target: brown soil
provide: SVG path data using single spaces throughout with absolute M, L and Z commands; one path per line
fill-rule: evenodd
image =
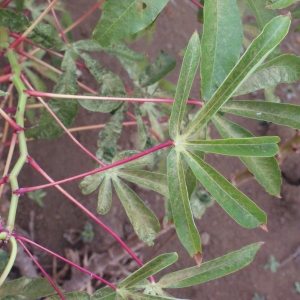
M 272 253 L 279 263 L 289 257 L 300 245 L 300 212 L 299 185 L 300 179 L 299 156 L 296 152 L 286 160 L 282 167 L 284 178 L 281 193 L 281 199 L 268 195 L 258 183 L 252 180 L 242 185 L 241 190 L 258 204 L 268 214 L 268 234 L 260 229 L 249 230 L 240 227 L 216 204 L 207 210 L 202 219 L 196 222 L 200 233 L 208 233 L 210 237 L 208 244 L 203 247 L 204 261 L 216 258 L 254 242 L 265 241 L 265 245 L 261 249 L 251 265 L 238 272 L 216 280 L 191 288 L 169 291 L 172 295 L 183 298 L 225 300 L 232 299 L 249 300 L 257 293 L 269 300 L 283 300 L 300 299 L 300 295 L 295 292 L 294 282 L 300 282 L 300 264 L 293 260 L 282 267 L 274 274 L 263 268 Z M 30 211 L 35 210 L 35 241 L 62 255 L 66 242 L 62 234 L 71 228 L 81 230 L 88 218 L 54 188 L 49 188 L 44 202 L 45 206 L 41 209 L 25 195 L 20 198 L 17 221 L 22 228 L 28 229 Z M 134 44 L 133 48 L 145 51 L 152 61 L 161 49 L 173 55 L 178 61 L 176 69 L 168 78 L 175 84 L 177 80 L 182 60 L 178 52 L 185 46 L 194 30 L 201 28 L 196 19 L 196 11 L 184 1 L 176 0 L 176 5 L 169 3 L 157 20 L 157 29 L 151 46 L 142 40 Z M 51 177 L 57 180 L 81 173 L 95 168 L 93 162 L 65 135 L 55 141 L 34 141 L 29 143 L 29 153 Z M 174 232 L 170 230 L 165 236 L 159 238 L 153 248 L 144 248 L 141 258 L 146 262 L 156 254 L 176 251 L 179 255 L 179 261 L 169 268 L 168 272 L 191 266 L 195 264 L 183 248 L 176 237 L 165 243 Z M 128 220 L 117 198 L 114 197 L 111 212 L 99 218 L 125 239 L 132 230 Z M 256 121 L 234 118 L 238 122 L 248 128 L 257 136 L 264 134 L 271 135 L 279 135 L 283 141 L 294 135 L 294 130 L 273 125 L 261 126 Z M 242 163 L 235 158 L 211 155 L 206 159 L 228 179 L 234 173 L 243 169 Z M 63 187 L 95 214 L 97 197 L 95 193 L 84 197 L 79 190 L 78 181 L 66 184 Z M 163 198 L 156 194 L 135 186 L 135 191 L 144 199 L 155 212 L 159 218 L 163 218 Z M 93 252 L 103 252 L 114 240 L 100 228 L 94 225 L 95 237 L 92 247 Z M 75 39 L 89 38 L 100 15 L 98 10 L 75 31 Z M 94 4 L 95 0 L 83 1 L 65 1 L 68 9 L 75 20 Z M 95 124 L 105 121 L 107 117 L 100 114 L 81 111 L 73 126 Z M 20 186 L 29 186 L 46 182 L 33 170 L 26 165 L 20 176 Z M 128 76 L 114 57 L 100 54 L 99 59 L 103 65 L 119 74 L 130 87 Z M 74 133 L 76 138 L 92 152 L 96 152 L 97 131 Z M 135 148 L 135 129 L 126 129 L 121 140 L 122 148 Z M 296 97 L 286 100 L 285 85 L 277 91 L 283 102 L 298 102 Z M 193 97 L 198 98 L 199 83 L 199 75 L 197 75 L 192 93 Z M 46 267 L 51 265 L 51 258 L 47 255 L 39 258 Z M 90 82 L 88 75 L 84 73 L 80 80 L 95 88 Z M 212 127 L 212 136 L 216 137 L 216 130 Z M 299 97 L 300 91 L 294 86 Z M 283 51 L 290 51 L 287 47 Z

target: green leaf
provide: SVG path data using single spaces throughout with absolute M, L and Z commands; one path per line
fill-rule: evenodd
M 298 0 L 268 0 L 265 7 L 268 9 L 280 9 L 285 8 L 296 2 L 300 1 Z
M 134 110 L 136 118 L 138 130 L 138 134 L 139 138 L 140 149 L 144 150 L 147 143 L 148 137 L 148 128 L 144 123 L 142 117 L 142 113 L 139 107 L 136 103 L 134 103 L 135 108 Z
M 239 58 L 241 52 L 242 46 L 243 30 L 240 16 L 236 1 L 237 0 L 206 0 L 204 7 L 204 23 L 201 47 L 202 56 L 200 69 L 201 71 L 201 95 L 204 100 L 209 100 L 235 65 Z
M 176 65 L 176 60 L 170 55 L 161 51 L 157 57 L 155 62 L 149 64 L 145 67 L 144 71 L 140 74 L 139 78 L 139 82 L 140 86 L 145 87 L 151 85 L 152 85 L 157 82 L 164 77 L 174 69 Z
M 95 155 L 106 164 L 110 164 L 117 153 L 116 148 L 117 141 L 121 134 L 124 117 L 128 107 L 126 103 L 123 103 L 113 115 L 110 119 L 106 124 L 103 130 L 100 131 L 99 135 L 99 139 L 97 143 L 98 149 Z
M 120 283 L 118 284 L 118 288 L 128 288 L 153 275 L 172 264 L 178 259 L 178 257 L 177 253 L 166 253 L 168 254 L 163 254 L 158 256 L 147 263 L 129 276 Z
M 112 193 L 110 176 L 106 175 L 102 183 L 101 183 L 98 195 L 98 204 L 97 209 L 98 213 L 102 214 L 106 214 L 110 209 L 112 201 Z
M 103 48 L 104 51 L 110 54 L 112 54 L 120 58 L 122 58 L 133 61 L 141 62 L 146 60 L 146 56 L 145 53 L 139 52 L 134 51 L 129 48 L 123 43 L 121 41 L 107 47 Z
M 117 300 L 117 296 L 116 291 L 109 287 L 105 287 L 98 290 L 91 296 L 91 300 Z
M 209 165 L 192 153 L 188 151 L 184 151 L 184 156 L 197 178 L 201 183 L 211 194 L 225 211 L 240 225 L 247 228 L 254 228 L 267 223 L 266 214 L 254 203 L 246 196 L 225 179 L 225 178 Z
M 167 169 L 169 192 L 172 211 L 175 226 L 177 234 L 181 242 L 186 249 L 192 257 L 201 255 L 202 252 L 201 247 L 200 236 L 198 231 L 195 225 L 191 210 L 190 205 L 184 172 L 180 153 L 173 149 L 169 154 L 167 160 Z
M 168 198 L 169 197 L 168 186 L 167 177 L 165 174 L 157 173 L 150 172 L 142 170 L 127 170 L 121 169 L 120 171 L 119 169 L 117 175 L 127 180 L 136 184 L 141 185 L 159 193 Z
M 101 19 L 94 30 L 92 38 L 99 42 L 103 47 L 108 46 L 114 42 L 118 41 L 123 38 L 136 33 L 144 29 L 151 24 L 160 12 L 168 2 L 170 0 L 124 0 L 121 2 L 117 0 L 107 0 L 105 4 Z
M 102 83 L 103 73 L 102 69 L 101 71 L 101 66 L 100 62 L 94 59 L 89 55 L 85 53 L 81 53 L 80 56 L 83 59 L 86 66 L 89 70 L 89 71 L 98 83 Z
M 277 46 L 287 33 L 291 22 L 289 16 L 278 16 L 267 24 L 262 32 L 251 44 L 234 68 L 226 78 L 222 84 L 205 106 L 197 114 L 192 121 L 186 128 L 183 133 L 183 139 L 192 135 L 204 126 L 213 116 L 241 85 L 255 70 L 261 63 L 273 50 Z
M 186 104 L 194 78 L 196 72 L 198 67 L 200 56 L 200 41 L 199 36 L 196 31 L 192 36 L 188 44 L 186 52 L 184 57 L 180 74 L 178 82 L 170 120 L 170 128 L 169 128 L 171 139 L 175 140 L 180 134 L 181 123 L 184 115 Z
M 66 300 L 90 300 L 90 296 L 87 292 L 79 291 L 75 291 L 77 292 L 72 292 L 63 294 Z M 61 297 L 57 295 L 58 296 L 53 296 L 48 299 L 50 300 L 60 300 L 61 298 Z
M 141 240 L 142 240 L 150 246 L 154 244 L 153 241 L 160 230 L 160 226 L 159 222 L 154 214 L 132 190 L 128 186 L 115 176 L 112 177 L 115 189 L 131 223 L 132 223 L 134 230 Z
M 133 292 L 129 292 L 129 295 L 131 299 L 136 300 L 155 300 L 168 299 L 172 300 L 171 299 L 175 300 L 179 298 L 168 297 L 166 296 L 160 296 L 154 295 L 144 294 Z
M 44 109 L 42 113 L 41 117 L 37 125 L 26 130 L 25 133 L 27 138 L 33 138 L 38 139 L 51 140 L 57 138 L 62 135 L 64 131 L 48 111 Z M 78 90 L 78 86 L 76 81 L 77 77 L 75 71 L 76 73 L 76 66 L 72 57 L 70 51 L 66 51 L 62 64 L 62 68 L 64 72 L 60 76 L 57 84 L 54 88 L 54 93 L 63 94 L 75 95 Z M 67 99 L 52 99 L 47 103 L 50 108 L 65 126 L 68 127 L 72 124 L 77 114 L 78 110 L 78 104 L 77 100 Z
M 297 81 L 300 77 L 300 57 L 290 54 L 285 54 L 287 55 L 282 55 L 260 66 L 256 70 L 240 87 L 232 96 L 236 96 L 252 92 L 253 91 L 265 88 L 270 86 L 274 86 L 280 83 L 292 83 Z
M 241 161 L 246 165 L 249 170 L 255 177 L 260 184 L 265 188 L 267 192 L 273 195 L 278 195 L 280 191 L 281 181 L 281 173 L 276 159 L 272 157 L 268 158 L 250 157 L 240 157 Z M 220 133 L 225 138 L 244 138 L 253 137 L 253 135 L 249 132 L 243 128 L 236 124 L 231 122 L 228 120 L 219 116 L 215 116 L 213 120 L 215 125 Z
M 27 18 L 27 17 L 22 14 L 18 14 L 13 11 L 9 9 L 2 9 L 1 7 L 0 12 L 0 26 L 8 27 L 11 30 L 15 32 L 22 32 L 26 30 L 29 27 L 30 23 Z
M 208 262 L 203 263 L 199 268 L 195 267 L 189 268 L 168 274 L 162 277 L 157 284 L 159 286 L 163 288 L 180 288 L 187 287 L 195 285 L 215 279 L 230 274 L 239 270 L 250 264 L 253 260 L 262 243 L 254 243 L 243 248 Z
M 298 5 L 293 9 L 291 10 L 291 14 L 293 19 L 300 18 L 300 5 Z
M 81 54 L 78 50 L 91 51 L 99 51 L 104 49 L 94 40 L 90 39 L 83 39 L 85 40 L 80 40 L 75 42 L 71 45 L 74 51 Z
M 300 121 L 299 117 L 300 113 L 300 106 L 296 105 L 279 103 L 273 103 L 262 101 L 256 101 L 251 100 L 247 101 L 230 101 L 222 107 L 222 111 L 225 112 L 249 118 L 267 121 L 282 125 L 288 126 L 296 129 L 300 129 Z
M 83 195 L 86 195 L 91 193 L 96 190 L 96 189 L 100 184 L 103 181 L 105 174 L 104 172 L 100 172 L 102 173 L 97 173 L 92 175 L 86 176 L 81 182 L 79 186 Z
M 247 0 L 248 4 L 250 7 L 256 19 L 258 26 L 260 30 L 263 30 L 264 26 L 274 18 L 277 16 L 276 12 L 274 11 L 269 10 L 265 9 L 265 4 L 266 0 Z
M 31 278 L 21 277 L 21 278 L 7 282 L 3 283 L 0 290 L 0 299 L 36 299 L 48 296 L 55 293 L 54 289 L 47 279 L 43 278 Z
M 265 157 L 274 156 L 278 151 L 278 147 L 276 144 L 281 140 L 277 137 L 260 137 L 256 138 L 231 139 L 221 140 L 213 140 L 193 141 L 189 141 L 183 144 L 185 146 L 189 149 L 226 155 L 237 156 Z
M 1 249 L 0 250 L 0 273 L 1 275 L 4 270 L 6 266 L 8 260 L 8 256 L 7 252 Z

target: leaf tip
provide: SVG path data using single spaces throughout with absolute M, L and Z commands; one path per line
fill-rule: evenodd
M 197 253 L 193 256 L 193 257 L 196 263 L 198 268 L 201 266 L 202 261 L 203 257 L 201 253 L 199 252 Z
M 276 198 L 282 199 L 282 196 L 279 194 L 275 196 L 278 197 Z
M 259 227 L 265 231 L 268 232 L 268 230 L 266 224 L 261 224 Z
M 262 246 L 262 245 L 266 243 L 262 241 L 261 241 L 257 243 L 259 244 L 258 245 Z

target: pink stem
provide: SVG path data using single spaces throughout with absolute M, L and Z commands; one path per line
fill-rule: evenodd
M 204 6 L 196 0 L 191 0 L 191 2 L 192 2 L 197 6 L 202 9 L 204 9 Z
M 6 82 L 10 81 L 13 74 L 8 74 L 0 76 L 0 82 L 3 83 L 1 82 Z
M 4 8 L 8 6 L 12 0 L 6 0 L 1 6 L 1 8 Z
M 94 101 L 100 100 L 119 101 L 125 101 L 146 102 L 152 102 L 169 103 L 173 103 L 175 99 L 160 98 L 162 99 L 154 98 L 137 98 L 115 97 L 111 97 L 91 96 L 75 96 L 74 99 L 84 99 Z M 41 92 L 37 91 L 28 90 L 24 91 L 24 92 L 30 96 L 38 97 L 53 98 L 64 98 L 69 99 L 72 97 L 69 95 L 63 95 L 52 93 Z M 202 102 L 195 100 L 187 100 L 188 105 L 189 104 L 193 104 L 202 106 L 203 104 Z
M 61 256 L 42 246 L 24 237 L 14 234 L 15 238 L 19 241 L 21 240 L 27 242 L 52 255 L 65 262 L 73 267 L 74 267 L 89 275 L 102 282 L 110 287 L 115 290 L 117 290 L 116 286 L 115 286 L 109 282 L 95 274 L 83 268 L 69 260 L 68 260 Z
M 105 164 L 94 155 L 79 142 L 73 136 L 59 119 L 53 112 L 49 107 L 47 103 L 45 103 L 39 96 L 39 101 L 43 104 L 46 109 L 56 121 L 62 128 L 68 136 L 72 139 L 74 143 L 80 147 L 84 152 L 100 164 L 100 165 L 105 166 L 106 166 Z M 28 81 L 25 76 L 21 74 L 21 78 L 28 87 L 33 90 L 33 88 Z
M 19 243 L 27 253 L 33 261 L 38 267 L 49 282 L 53 287 L 59 296 L 62 300 L 65 300 L 65 298 L 53 281 L 49 275 L 47 274 L 43 268 L 34 257 L 27 248 L 21 240 L 19 237 L 18 241 Z
M 9 175 L 8 175 L 4 176 L 4 177 L 0 179 L 0 185 L 7 183 L 9 180 Z
M 55 187 L 70 200 L 85 213 L 107 232 L 116 239 L 116 240 L 129 254 L 140 266 L 143 266 L 143 264 L 132 251 L 122 240 L 121 238 L 106 225 L 100 220 L 81 204 L 78 201 L 62 188 L 60 186 L 56 185 Z M 45 172 L 41 169 L 41 168 L 31 157 L 27 157 L 27 160 L 30 165 L 36 170 L 45 178 L 50 182 L 54 182 L 52 178 Z
M 58 185 L 75 180 L 80 179 L 89 175 L 90 175 L 104 171 L 126 163 L 137 159 L 151 153 L 164 148 L 169 147 L 174 145 L 174 141 L 169 141 L 162 144 L 156 146 L 137 154 L 125 159 L 116 162 L 107 166 L 100 168 L 95 169 L 91 171 L 78 175 L 58 181 L 51 183 L 38 186 L 21 188 L 14 190 L 13 193 L 16 194 L 20 195 L 28 192 L 40 189 Z
M 4 112 L 1 108 L 0 108 L 3 113 L 0 114 L 8 123 L 13 129 L 14 132 L 16 133 L 24 130 L 24 128 L 19 125 L 10 117 L 5 113 Z

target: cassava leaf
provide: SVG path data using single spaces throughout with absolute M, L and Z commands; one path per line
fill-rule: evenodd
M 94 59 L 89 55 L 86 53 L 81 53 L 80 56 L 84 61 L 86 66 L 89 70 L 89 71 L 98 83 L 102 83 L 103 73 L 102 69 L 101 71 L 101 66 L 100 62 Z
M 299 117 L 300 113 L 300 106 L 296 105 L 280 103 L 273 103 L 262 101 L 254 101 L 252 100 L 246 101 L 229 101 L 222 107 L 222 111 L 225 112 L 249 118 L 267 121 L 282 125 L 288 126 L 300 130 L 300 121 Z
M 185 112 L 186 104 L 194 78 L 196 72 L 198 67 L 200 56 L 200 41 L 199 36 L 196 31 L 192 36 L 188 44 L 187 48 L 182 65 L 176 90 L 175 97 L 172 109 L 170 120 L 170 126 L 169 128 L 170 136 L 174 141 L 180 134 L 181 123 Z
M 26 130 L 25 133 L 27 138 L 33 138 L 38 139 L 51 140 L 57 138 L 62 135 L 64 131 L 47 110 L 44 109 L 42 113 L 41 117 L 37 125 Z M 78 90 L 78 86 L 76 81 L 77 77 L 75 71 L 76 73 L 76 66 L 73 59 L 70 51 L 66 51 L 62 63 L 62 68 L 64 72 L 60 76 L 58 82 L 54 88 L 54 93 L 63 94 L 75 95 Z M 49 107 L 66 127 L 69 127 L 73 122 L 77 114 L 78 110 L 78 104 L 77 100 L 67 99 L 59 99 L 51 99 L 48 103 Z
M 277 137 L 259 137 L 257 138 L 231 139 L 221 140 L 215 140 L 193 141 L 189 141 L 183 144 L 187 148 L 201 151 L 214 153 L 219 154 L 237 156 L 265 157 L 274 156 L 278 151 L 278 147 L 276 144 L 281 140 Z
M 167 253 L 158 256 L 147 263 L 129 276 L 120 283 L 118 284 L 118 288 L 128 288 L 153 275 L 172 264 L 178 259 L 178 257 L 177 253 Z
M 88 51 L 99 51 L 103 49 L 95 40 L 89 39 L 83 39 L 85 40 L 80 40 L 75 42 L 71 45 L 75 52 L 76 52 L 79 54 L 81 54 L 81 51 L 79 50 Z
M 240 157 L 241 161 L 246 165 L 249 170 L 255 177 L 260 184 L 265 188 L 267 192 L 273 195 L 278 195 L 280 191 L 281 181 L 281 173 L 276 159 L 272 157 L 268 158 L 252 157 Z M 214 123 L 221 135 L 225 138 L 249 138 L 254 136 L 245 129 L 234 123 L 220 116 L 216 115 L 213 120 Z
M 4 270 L 6 266 L 8 260 L 8 256 L 7 252 L 1 249 L 0 250 L 0 273 L 1 275 Z
M 103 180 L 105 175 L 105 172 L 100 172 L 102 173 L 97 173 L 92 175 L 86 176 L 81 182 L 79 186 L 83 195 L 86 195 L 91 193 L 96 190 L 96 189 L 100 184 Z
M 26 16 L 22 14 L 18 14 L 13 11 L 9 9 L 5 9 L 1 8 L 0 11 L 0 26 L 7 27 L 11 30 L 15 32 L 22 32 L 26 30 L 30 25 L 30 23 Z
M 168 178 L 169 194 L 172 212 L 175 226 L 177 234 L 181 242 L 186 249 L 192 257 L 196 255 L 201 255 L 202 251 L 201 247 L 200 236 L 198 231 L 195 225 L 189 202 L 188 194 L 182 161 L 180 152 L 179 152 L 174 149 L 169 153 L 167 160 L 167 174 Z
M 280 9 L 285 8 L 296 2 L 300 1 L 298 0 L 268 0 L 266 3 L 266 8 L 269 9 Z
M 54 289 L 47 279 L 43 278 L 31 278 L 21 277 L 21 278 L 7 282 L 3 283 L 0 290 L 0 299 L 37 299 L 48 296 L 55 293 Z
M 297 5 L 296 7 L 291 10 L 291 14 L 293 19 L 300 18 L 300 5 Z
M 185 139 L 195 133 L 205 125 L 221 107 L 241 85 L 255 70 L 261 63 L 273 50 L 277 46 L 287 33 L 291 22 L 289 16 L 278 16 L 269 22 L 265 27 L 261 34 L 254 40 L 233 69 L 226 78 L 222 84 L 203 108 L 198 112 L 194 118 L 184 130 L 182 139 Z
M 110 176 L 106 174 L 106 175 L 102 183 L 101 183 L 98 195 L 98 201 L 97 212 L 101 214 L 106 214 L 110 209 L 112 201 L 112 193 Z
M 155 62 L 149 64 L 145 67 L 144 71 L 140 74 L 139 78 L 139 82 L 140 86 L 145 87 L 153 84 L 157 82 L 164 77 L 174 69 L 176 65 L 176 60 L 170 55 L 161 51 L 158 55 Z
M 135 102 L 135 108 L 134 110 L 136 118 L 138 130 L 138 134 L 139 138 L 140 149 L 145 149 L 148 137 L 148 127 L 144 124 L 141 111 L 139 107 Z
M 134 51 L 127 47 L 124 43 L 120 42 L 118 42 L 111 45 L 103 48 L 104 51 L 110 54 L 112 54 L 120 58 L 122 58 L 133 61 L 141 62 L 146 60 L 146 56 L 145 53 L 139 52 Z
M 165 174 L 157 173 L 150 172 L 142 170 L 131 170 L 121 169 L 120 171 L 119 169 L 117 175 L 129 181 L 142 186 L 147 187 L 147 188 L 157 192 L 168 198 L 169 196 L 168 188 L 167 177 Z
M 162 277 L 157 284 L 159 286 L 163 288 L 180 288 L 187 287 L 195 285 L 215 279 L 230 274 L 239 270 L 250 264 L 253 260 L 262 243 L 254 243 L 243 248 L 213 260 L 203 263 L 199 268 L 195 267 L 189 268 L 168 274 Z
M 160 296 L 154 295 L 144 294 L 133 292 L 129 292 L 129 296 L 134 300 L 157 300 L 166 299 L 171 300 L 171 299 L 175 300 L 179 300 L 181 299 L 165 296 Z
M 72 292 L 63 294 L 66 300 L 90 300 L 90 296 L 87 292 L 79 291 L 75 291 L 77 292 Z M 61 298 L 60 296 L 56 295 L 57 296 L 53 296 L 47 299 L 51 300 L 60 300 Z
M 108 46 L 113 43 L 121 39 L 138 32 L 144 29 L 151 24 L 160 12 L 168 2 L 170 0 L 124 0 L 121 2 L 117 0 L 107 0 L 100 20 L 94 30 L 92 38 L 99 42 L 104 47 Z
M 297 81 L 300 77 L 300 57 L 290 54 L 285 54 L 278 57 L 260 66 L 256 70 L 240 87 L 232 96 L 236 96 L 252 92 L 253 91 L 265 88 L 270 86 L 274 86 L 280 83 L 292 83 Z
M 266 214 L 254 203 L 246 196 L 230 183 L 220 174 L 214 169 L 198 157 L 189 151 L 185 151 L 184 156 L 197 178 L 201 183 L 211 194 L 225 211 L 240 225 L 247 228 L 254 228 L 267 223 Z
M 117 300 L 117 295 L 116 291 L 111 288 L 107 286 L 107 287 L 102 288 L 98 290 L 92 295 L 90 299 L 93 300 Z
M 202 81 L 201 84 L 201 95 L 204 100 L 209 100 L 235 65 L 239 57 L 241 51 L 242 45 L 243 30 L 240 16 L 236 1 L 237 0 L 206 0 L 204 7 L 204 23 L 201 47 L 202 56 L 200 69 Z
M 134 230 L 141 240 L 142 240 L 150 246 L 154 244 L 153 241 L 160 230 L 160 226 L 159 222 L 154 214 L 143 202 L 133 190 L 132 190 L 116 176 L 113 176 L 112 178 L 115 189 L 129 219 L 133 226 Z

